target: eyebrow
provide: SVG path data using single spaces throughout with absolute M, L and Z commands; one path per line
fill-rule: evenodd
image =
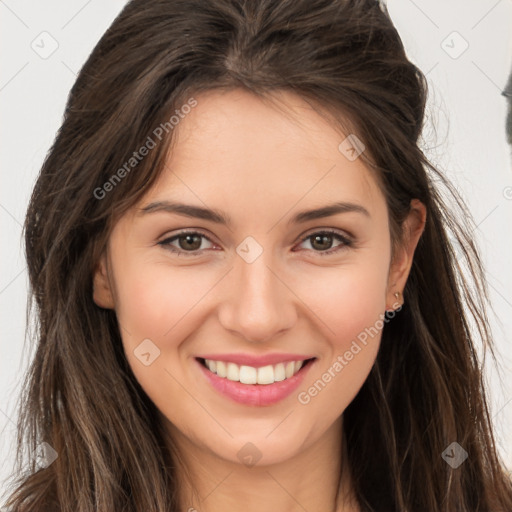
M 228 226 L 231 222 L 231 218 L 226 214 L 220 211 L 182 203 L 167 201 L 157 201 L 139 209 L 138 215 L 143 215 L 158 212 L 166 212 L 194 218 L 197 218 Z M 353 212 L 362 214 L 368 217 L 371 217 L 367 209 L 358 204 L 347 202 L 337 202 L 319 208 L 302 211 L 298 213 L 288 221 L 288 224 L 296 224 L 331 216 L 338 214 Z

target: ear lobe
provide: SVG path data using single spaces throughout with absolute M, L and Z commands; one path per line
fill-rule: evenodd
M 402 301 L 398 301 L 396 293 L 402 294 L 411 269 L 415 250 L 422 234 L 426 223 L 426 207 L 417 199 L 411 200 L 411 209 L 408 216 L 403 223 L 404 235 L 403 243 L 397 250 L 393 261 L 391 265 L 388 282 L 387 299 L 387 304 L 394 304 L 395 306 L 389 309 L 396 309 L 396 302 L 402 303 Z
M 115 309 L 115 304 L 108 273 L 106 253 L 103 253 L 94 272 L 93 279 L 93 300 L 97 306 L 107 309 Z

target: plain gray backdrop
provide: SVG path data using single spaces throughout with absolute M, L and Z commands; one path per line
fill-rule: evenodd
M 410 59 L 426 73 L 430 88 L 427 125 L 422 138 L 426 153 L 451 179 L 465 198 L 477 226 L 474 233 L 485 264 L 493 308 L 490 317 L 501 366 L 500 376 L 489 364 L 487 370 L 493 417 L 499 448 L 508 466 L 512 468 L 512 241 L 512 160 L 505 134 L 506 102 L 502 95 L 512 63 L 512 0 L 388 0 L 388 8 L 406 47 Z M 28 199 L 39 169 L 60 125 L 67 95 L 79 70 L 101 36 L 125 4 L 123 0 L 47 0 L 43 2 L 19 0 L 0 0 L 0 43 L 2 47 L 0 74 L 0 146 L 2 166 L 0 195 L 1 257 L 0 293 L 0 496 L 5 485 L 4 480 L 12 471 L 17 400 L 21 380 L 33 352 L 33 341 L 24 341 L 26 317 L 27 273 L 22 249 L 21 230 Z

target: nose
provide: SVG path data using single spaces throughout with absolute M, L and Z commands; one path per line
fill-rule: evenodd
M 246 341 L 255 342 L 263 342 L 270 341 L 277 336 L 290 329 L 296 321 L 297 313 L 294 303 L 296 297 L 291 289 L 287 285 L 284 278 L 272 263 L 269 255 L 270 251 L 264 251 L 254 262 L 248 263 L 238 256 L 235 260 L 234 268 L 224 286 L 225 292 L 219 308 L 219 321 L 225 329 L 235 333 Z

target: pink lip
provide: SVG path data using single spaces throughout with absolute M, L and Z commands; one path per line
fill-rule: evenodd
M 228 354 L 209 354 L 197 356 L 198 358 L 214 360 L 217 361 L 230 362 L 241 365 L 251 366 L 257 368 L 269 365 L 274 365 L 280 363 L 284 363 L 292 361 L 302 361 L 316 357 L 312 355 L 303 355 L 287 353 L 280 353 L 268 354 L 259 356 L 247 354 L 236 354 L 230 353 Z
M 239 403 L 255 406 L 265 406 L 274 404 L 289 396 L 292 392 L 298 388 L 309 369 L 314 364 L 314 360 L 308 363 L 293 376 L 283 381 L 265 385 L 255 384 L 243 384 L 239 382 L 231 381 L 226 378 L 221 378 L 206 368 L 201 362 L 196 359 L 197 365 L 213 387 L 222 394 Z M 217 359 L 226 361 L 226 359 Z

